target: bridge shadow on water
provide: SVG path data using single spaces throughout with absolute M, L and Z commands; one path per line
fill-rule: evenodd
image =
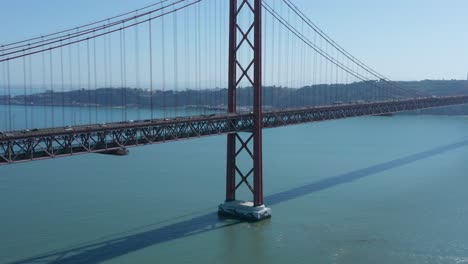
M 227 219 L 218 216 L 216 212 L 213 212 L 199 216 L 195 216 L 190 219 L 171 224 L 151 230 L 110 239 L 98 242 L 90 242 L 83 245 L 61 250 L 46 253 L 36 256 L 12 262 L 9 264 L 38 263 L 54 263 L 58 264 L 79 263 L 98 263 L 118 257 L 144 248 L 173 240 L 191 236 L 210 231 L 227 227 L 241 223 L 241 221 Z M 468 146 L 468 139 L 459 142 L 439 147 L 393 160 L 318 181 L 265 197 L 265 203 L 270 206 L 304 196 L 312 193 L 330 188 L 339 185 L 352 182 L 361 178 L 373 175 L 443 153 L 463 147 Z

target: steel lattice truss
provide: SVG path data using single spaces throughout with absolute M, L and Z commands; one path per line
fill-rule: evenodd
M 70 128 L 54 128 L 35 131 L 19 131 L 7 133 L 0 135 L 0 165 L 81 154 L 105 152 L 138 146 L 209 136 L 242 132 L 251 132 L 253 128 L 253 113 L 239 113 L 237 114 L 222 114 L 211 116 L 201 116 L 163 120 L 158 119 L 146 121 L 138 121 L 131 123 L 112 123 L 104 125 L 98 125 L 78 126 Z M 300 108 L 282 110 L 266 111 L 263 115 L 263 128 L 270 128 L 321 121 L 353 117 L 391 113 L 454 105 L 468 104 L 468 96 L 453 96 L 451 97 L 425 98 L 367 103 Z M 243 143 L 247 146 L 249 139 Z

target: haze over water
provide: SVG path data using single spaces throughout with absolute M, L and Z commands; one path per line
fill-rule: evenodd
M 266 204 L 272 208 L 273 218 L 257 223 L 246 223 L 220 218 L 216 215 L 217 205 L 224 200 L 226 137 L 219 136 L 129 149 L 131 155 L 120 157 L 92 154 L 0 167 L 0 208 L 1 214 L 0 237 L 0 263 L 284 263 L 468 263 L 468 209 L 466 205 L 468 180 L 468 118 L 440 116 L 395 116 L 391 117 L 365 117 L 264 130 L 264 188 Z M 250 198 L 244 189 L 239 198 Z

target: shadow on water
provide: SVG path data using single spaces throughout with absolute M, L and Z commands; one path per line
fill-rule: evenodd
M 227 227 L 241 223 L 240 221 L 223 218 L 218 216 L 216 212 L 206 214 L 151 230 L 93 243 L 92 242 L 84 245 L 68 249 L 55 251 L 9 263 L 11 264 L 38 263 L 55 263 L 59 264 L 78 263 L 98 263 L 118 257 L 151 246 L 161 243 Z M 361 178 L 374 175 L 381 172 L 405 165 L 446 152 L 463 147 L 468 146 L 468 140 L 464 140 L 459 142 L 443 146 L 365 168 L 353 171 L 340 175 L 315 182 L 265 197 L 265 203 L 270 206 L 287 201 L 339 185 L 352 182 Z

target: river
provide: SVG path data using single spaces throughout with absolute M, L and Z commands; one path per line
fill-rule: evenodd
M 366 117 L 323 122 L 264 130 L 264 188 L 266 204 L 272 208 L 272 218 L 261 222 L 249 223 L 220 218 L 216 215 L 217 205 L 224 200 L 226 136 L 219 136 L 129 149 L 130 155 L 121 157 L 93 154 L 4 166 L 0 167 L 0 263 L 370 263 L 468 263 L 468 176 L 468 117 L 416 116 Z M 250 197 L 245 189 L 239 193 L 241 199 Z

